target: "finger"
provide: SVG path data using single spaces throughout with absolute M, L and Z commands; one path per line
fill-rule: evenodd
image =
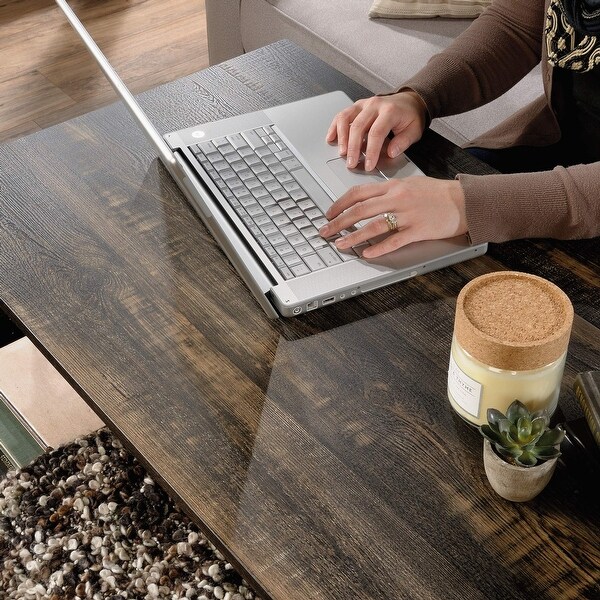
M 337 120 L 338 116 L 336 115 L 332 121 L 327 131 L 326 136 L 326 142 L 331 143 L 335 141 L 337 137 Z
M 350 122 L 346 121 L 342 122 L 338 120 L 337 128 L 338 150 L 340 156 L 346 156 L 347 150 Z
M 388 118 L 382 115 L 379 115 L 372 124 L 368 134 L 365 156 L 365 170 L 370 171 L 375 167 L 379 159 L 383 147 L 392 126 Z
M 413 140 L 411 136 L 405 134 L 395 135 L 388 145 L 387 153 L 390 158 L 395 158 L 408 149 L 416 140 Z
M 361 256 L 367 259 L 376 258 L 394 251 L 414 241 L 412 235 L 411 228 L 407 227 L 408 228 L 401 229 L 387 237 L 380 242 L 364 249 Z
M 409 126 L 399 132 L 395 132 L 394 136 L 388 145 L 387 152 L 389 157 L 394 158 L 398 156 L 421 138 L 421 134 L 418 127 L 414 126 Z
M 353 168 L 357 166 L 361 155 L 361 150 L 363 146 L 363 142 L 370 128 L 376 117 L 375 111 L 364 109 L 356 116 L 350 125 L 349 129 L 349 133 L 346 159 L 348 168 Z
M 381 218 L 375 218 L 363 227 L 336 239 L 335 243 L 338 248 L 342 250 L 361 244 L 377 236 L 387 233 L 389 230 L 385 219 Z
M 327 141 L 334 141 L 337 136 L 339 155 L 345 155 L 348 141 L 348 132 L 350 127 L 350 123 L 354 120 L 356 116 L 360 111 L 360 106 L 356 103 L 337 114 L 328 131 L 327 137 Z
M 320 235 L 327 238 L 358 225 L 361 229 L 369 225 L 364 222 L 378 216 L 383 213 L 391 211 L 391 207 L 393 203 L 393 199 L 381 196 L 356 203 L 325 225 L 319 231 Z
M 326 218 L 331 220 L 357 202 L 365 200 L 369 198 L 381 196 L 387 192 L 388 182 L 377 183 L 367 183 L 352 187 L 335 201 L 328 209 L 325 214 Z

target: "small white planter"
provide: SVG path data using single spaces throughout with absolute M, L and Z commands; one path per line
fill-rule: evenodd
M 522 502 L 530 500 L 537 496 L 544 488 L 550 480 L 556 467 L 557 458 L 542 462 L 532 467 L 522 467 L 510 464 L 496 454 L 489 440 L 485 439 L 483 447 L 483 456 L 485 471 L 491 486 L 501 497 L 514 502 Z

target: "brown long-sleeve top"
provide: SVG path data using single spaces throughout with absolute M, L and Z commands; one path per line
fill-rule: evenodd
M 497 0 L 446 50 L 432 57 L 424 68 L 402 86 L 414 90 L 423 98 L 432 119 L 459 113 L 478 107 L 500 96 L 522 78 L 541 60 L 545 94 L 480 138 L 473 141 L 473 145 L 492 148 L 526 145 L 540 146 L 554 143 L 560 139 L 560 128 L 552 107 L 552 69 L 547 60 L 544 38 L 544 27 L 547 4 L 544 0 Z M 521 238 L 548 237 L 563 239 L 594 237 L 600 235 L 600 162 L 534 173 L 475 176 L 463 174 L 459 178 L 465 194 L 467 222 L 472 242 L 499 242 Z

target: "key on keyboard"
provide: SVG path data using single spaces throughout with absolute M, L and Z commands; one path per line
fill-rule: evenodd
M 318 230 L 326 220 L 322 210 L 331 203 L 330 198 L 303 166 L 271 127 L 266 126 L 191 146 L 192 151 L 277 269 L 286 280 L 357 258 L 356 252 L 339 252 L 334 244 L 319 237 Z

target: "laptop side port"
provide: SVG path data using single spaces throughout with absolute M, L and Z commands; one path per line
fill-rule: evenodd
M 316 299 L 315 301 L 309 302 L 306 306 L 306 312 L 311 311 L 317 308 L 318 306 L 318 302 Z
M 337 297 L 333 296 L 322 300 L 322 306 L 333 303 Z

